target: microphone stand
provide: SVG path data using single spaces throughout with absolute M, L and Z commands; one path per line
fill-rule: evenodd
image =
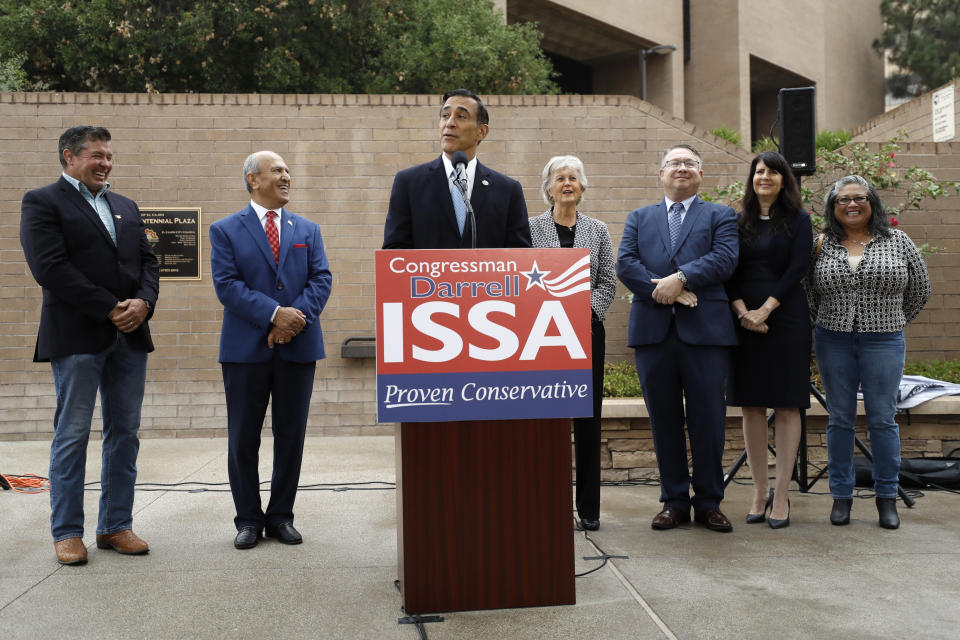
M 467 193 L 467 184 L 466 177 L 461 173 L 454 179 L 454 183 L 461 193 L 466 206 L 470 226 L 471 236 L 471 248 L 476 249 L 477 238 L 476 235 L 476 222 L 473 208 Z

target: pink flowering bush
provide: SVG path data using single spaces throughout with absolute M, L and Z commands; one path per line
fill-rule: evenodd
M 823 226 L 822 208 L 825 196 L 836 180 L 847 175 L 856 174 L 861 176 L 878 190 L 890 217 L 891 226 L 900 225 L 899 217 L 909 210 L 920 209 L 924 200 L 947 196 L 950 190 L 960 195 L 960 183 L 951 181 L 940 181 L 930 172 L 917 166 L 901 167 L 897 165 L 896 154 L 901 150 L 900 143 L 908 138 L 904 129 L 890 140 L 881 144 L 860 142 L 835 148 L 821 147 L 817 148 L 817 170 L 814 175 L 801 178 L 801 195 L 811 217 L 815 232 Z M 724 202 L 737 209 L 744 194 L 744 185 L 740 180 L 729 185 L 716 187 L 707 199 Z M 922 249 L 929 251 L 934 250 L 924 245 Z

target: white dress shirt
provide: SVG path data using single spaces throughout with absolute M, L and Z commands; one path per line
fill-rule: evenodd
M 251 200 L 250 205 L 257 214 L 262 227 L 263 227 L 266 232 L 267 212 L 272 210 L 276 215 L 275 223 L 277 228 L 278 238 L 278 243 L 282 235 L 281 224 L 282 211 L 275 209 L 268 209 L 258 204 Z
M 690 206 L 697 196 L 695 193 L 694 195 L 680 202 L 683 206 L 683 210 L 681 214 L 681 225 L 685 219 L 686 214 Z M 665 196 L 664 199 L 668 213 L 675 202 Z
M 467 191 L 467 199 L 471 198 L 475 179 L 476 169 L 478 161 L 476 156 L 466 165 Z M 451 191 L 454 187 L 451 173 L 455 171 L 455 168 L 446 154 L 442 154 L 442 158 L 448 182 L 448 187 Z

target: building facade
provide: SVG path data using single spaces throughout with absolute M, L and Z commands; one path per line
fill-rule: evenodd
M 765 2 L 760 0 L 537 0 L 495 0 L 508 22 L 536 22 L 544 35 L 542 46 L 561 73 L 559 81 L 564 91 L 587 94 L 620 94 L 641 97 L 646 66 L 646 99 L 676 117 L 708 130 L 724 126 L 740 132 L 745 146 L 775 130 L 777 119 L 777 95 L 780 88 L 815 86 L 817 129 L 851 129 L 884 111 L 884 70 L 882 57 L 871 48 L 883 28 L 877 0 Z

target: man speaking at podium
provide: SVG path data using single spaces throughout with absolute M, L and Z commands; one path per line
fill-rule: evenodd
M 447 611 L 574 603 L 572 527 L 564 527 L 571 514 L 569 425 L 557 420 L 491 418 L 478 414 L 451 421 L 402 421 L 396 431 L 398 571 L 406 612 Z M 459 88 L 444 94 L 439 116 L 441 157 L 401 171 L 395 177 L 385 224 L 383 246 L 385 250 L 422 249 L 469 255 L 471 248 L 497 250 L 532 247 L 527 211 L 520 183 L 477 162 L 477 147 L 489 132 L 489 115 L 478 95 Z M 410 354 L 408 373 L 444 374 L 435 367 L 423 366 Z
M 394 180 L 384 231 L 383 249 L 434 249 L 531 247 L 527 210 L 521 186 L 516 180 L 492 170 L 478 162 L 476 155 L 478 146 L 489 132 L 489 115 L 480 98 L 466 89 L 457 89 L 445 93 L 439 119 L 439 127 L 442 155 L 433 161 L 400 171 Z M 467 195 L 475 213 L 477 242 L 473 241 L 468 209 L 453 180 L 457 170 L 451 159 L 460 150 L 466 157 Z

